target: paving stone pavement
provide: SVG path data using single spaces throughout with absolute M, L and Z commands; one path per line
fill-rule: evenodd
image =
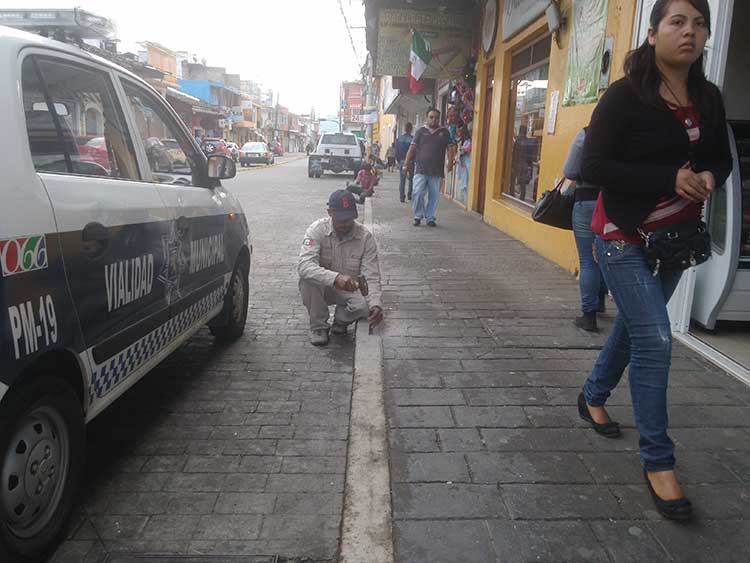
M 319 349 L 309 345 L 307 317 L 297 289 L 296 260 L 305 229 L 312 221 L 324 215 L 328 194 L 344 185 L 345 176 L 308 179 L 305 160 L 290 159 L 288 163 L 240 175 L 226 186 L 241 199 L 253 237 L 250 308 L 245 335 L 235 343 L 219 347 L 205 328 L 88 426 L 87 477 L 65 541 L 50 560 L 55 563 L 163 561 L 155 555 L 191 555 L 189 561 L 230 562 L 270 563 L 277 554 L 280 561 L 331 562 L 337 557 L 342 508 L 353 362 L 353 336 L 334 338 L 328 347 Z
M 396 557 L 401 563 L 552 561 L 750 561 L 750 390 L 679 344 L 675 345 L 670 394 L 671 434 L 677 445 L 678 471 L 697 509 L 697 521 L 685 526 L 663 521 L 655 511 L 642 478 L 627 381 L 612 395 L 610 413 L 624 424 L 624 438 L 612 441 L 597 436 L 578 419 L 575 399 L 614 318 L 610 311 L 601 335 L 591 335 L 572 327 L 579 303 L 577 282 L 571 275 L 449 201 L 441 201 L 436 228 L 411 226 L 410 205 L 398 203 L 396 175 L 388 173 L 374 200 L 375 229 L 384 265 L 386 322 L 383 334 Z

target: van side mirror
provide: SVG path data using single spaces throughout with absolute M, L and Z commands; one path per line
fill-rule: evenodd
M 232 159 L 224 155 L 212 155 L 208 157 L 208 177 L 211 179 L 217 179 L 219 180 L 232 178 L 236 176 L 236 165 Z

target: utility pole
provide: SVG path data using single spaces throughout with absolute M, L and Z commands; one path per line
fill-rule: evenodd
M 339 103 L 339 132 L 343 132 L 343 82 L 341 82 L 340 85 L 340 89 L 339 96 L 340 94 Z

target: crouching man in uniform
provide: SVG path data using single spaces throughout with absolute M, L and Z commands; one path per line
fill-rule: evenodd
M 328 343 L 329 321 L 329 305 L 336 305 L 331 334 L 345 336 L 349 324 L 359 319 L 367 318 L 371 326 L 375 326 L 383 320 L 380 269 L 377 247 L 373 234 L 363 225 L 355 220 L 358 216 L 354 195 L 345 190 L 338 190 L 331 194 L 328 203 L 328 217 L 317 220 L 307 229 L 300 253 L 298 265 L 299 285 L 303 302 L 309 313 L 312 345 L 323 346 Z M 369 291 L 360 291 L 360 275 L 365 277 Z

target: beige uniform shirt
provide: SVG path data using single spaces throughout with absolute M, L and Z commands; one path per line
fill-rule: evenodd
M 333 287 L 337 274 L 343 274 L 355 277 L 364 274 L 368 282 L 369 294 L 366 298 L 369 307 L 379 306 L 382 310 L 382 296 L 380 266 L 375 238 L 365 226 L 355 220 L 353 229 L 340 241 L 334 230 L 330 216 L 316 221 L 307 229 L 299 256 L 298 269 L 300 279 L 314 282 L 324 286 Z

